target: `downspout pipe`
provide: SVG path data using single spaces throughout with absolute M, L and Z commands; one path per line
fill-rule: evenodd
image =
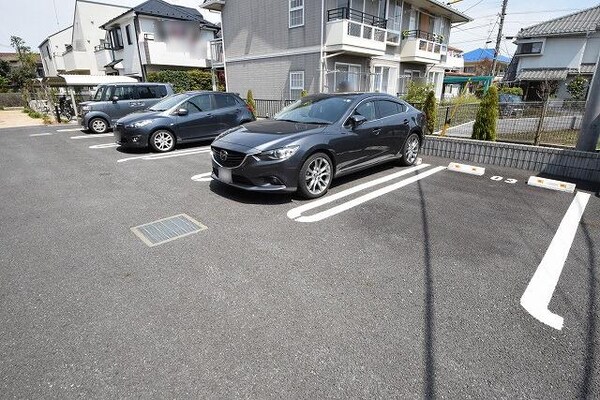
M 138 14 L 134 12 L 134 26 L 136 34 L 136 43 L 138 55 L 142 77 L 142 81 L 146 83 L 147 79 L 145 67 L 142 62 L 140 47 L 140 34 L 141 30 L 140 30 Z

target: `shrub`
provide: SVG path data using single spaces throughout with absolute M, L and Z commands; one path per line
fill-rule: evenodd
M 49 115 L 47 114 L 43 114 L 42 119 L 43 119 L 43 123 L 46 125 L 48 125 L 52 123 L 52 121 Z
M 31 110 L 28 114 L 30 117 L 35 119 L 42 118 L 43 116 L 42 114 L 36 111 Z
M 246 102 L 254 116 L 256 116 L 256 106 L 253 96 L 252 90 L 249 90 L 247 91 Z
M 147 78 L 149 82 L 159 82 L 172 84 L 175 91 L 180 92 L 195 90 L 212 90 L 212 80 L 210 72 L 199 70 L 164 70 L 162 71 L 149 73 Z
M 433 90 L 433 85 L 429 84 L 429 85 L 420 84 L 412 81 L 408 83 L 407 93 L 403 99 L 412 104 L 424 103 L 427 97 L 429 91 Z
M 571 96 L 573 100 L 585 100 L 586 94 L 586 89 L 588 82 L 583 76 L 578 75 L 570 81 L 567 85 L 567 90 Z
M 472 139 L 495 141 L 496 139 L 496 124 L 498 117 L 499 101 L 497 88 L 495 86 L 491 86 L 483 97 L 478 109 L 478 110 L 473 128 Z
M 523 89 L 520 87 L 513 87 L 503 86 L 498 89 L 499 94 L 508 94 L 512 95 L 523 96 Z
M 302 97 L 306 97 L 308 94 L 309 93 L 305 90 L 302 90 L 300 96 Z
M 426 117 L 426 127 L 429 134 L 433 133 L 435 128 L 437 116 L 437 101 L 435 97 L 435 93 L 433 91 L 429 91 L 426 99 L 424 104 L 423 111 Z

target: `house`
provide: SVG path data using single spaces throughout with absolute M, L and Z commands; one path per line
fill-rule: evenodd
M 0 52 L 0 61 L 7 63 L 10 69 L 16 68 L 20 66 L 21 62 L 17 53 L 13 52 Z M 44 78 L 44 69 L 42 64 L 42 60 L 40 54 L 32 53 L 35 58 L 36 68 L 36 74 L 37 78 Z
M 455 73 L 460 73 L 464 72 L 464 63 L 465 65 L 464 56 L 464 51 L 455 47 L 448 46 L 445 63 L 443 64 L 445 69 L 446 74 L 447 72 Z
M 139 5 L 131 8 L 102 24 L 106 37 L 96 49 L 95 54 L 106 74 L 130 76 L 145 80 L 148 73 L 165 69 L 210 68 L 210 43 L 215 37 L 220 28 L 204 19 L 197 9 L 173 5 L 161 0 L 149 0 Z
M 570 95 L 567 90 L 568 83 L 579 74 L 589 81 L 596 67 L 600 51 L 600 5 L 521 29 L 516 37 L 515 43 L 517 47 L 513 60 L 503 81 L 522 86 L 525 98 L 529 100 L 538 100 L 551 95 L 555 96 L 559 99 L 569 99 Z
M 409 81 L 429 82 L 434 84 L 437 95 L 441 95 L 451 24 L 469 22 L 470 18 L 449 6 L 434 0 L 255 0 L 206 0 L 200 7 L 222 13 L 223 62 L 228 90 L 243 93 L 252 88 L 255 98 L 267 99 L 296 99 L 305 90 L 311 93 L 345 91 L 379 91 L 395 95 L 405 93 Z
M 96 1 L 86 0 L 76 0 L 73 20 L 71 40 L 62 55 L 65 73 L 70 74 L 104 75 L 104 68 L 96 62 L 95 48 L 100 42 L 104 40 L 105 32 L 101 27 L 102 23 L 115 17 L 127 9 L 126 7 L 102 3 Z
M 464 72 L 478 76 L 487 76 L 491 75 L 491 70 L 495 54 L 495 49 L 479 48 L 463 54 L 464 62 Z M 495 77 L 503 77 L 509 64 L 510 64 L 511 58 L 498 54 L 496 58 L 496 64 Z
M 73 30 L 71 25 L 49 36 L 38 46 L 41 55 L 41 59 L 43 66 L 45 77 L 54 77 L 66 72 L 63 56 L 63 54 L 71 43 Z

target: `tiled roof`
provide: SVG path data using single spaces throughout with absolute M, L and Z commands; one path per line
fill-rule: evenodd
M 580 73 L 585 74 L 594 74 L 595 64 L 581 64 L 580 69 Z
M 523 29 L 518 33 L 517 38 L 521 38 L 541 36 L 568 34 L 585 33 L 590 31 L 594 31 L 600 22 L 600 5 L 574 13 L 548 21 L 537 24 Z
M 486 59 L 493 60 L 494 58 L 494 49 L 489 49 L 479 48 L 474 50 L 464 53 L 463 57 L 465 62 L 477 62 L 482 61 Z M 502 55 L 498 55 L 497 60 L 502 63 L 510 63 L 511 58 Z

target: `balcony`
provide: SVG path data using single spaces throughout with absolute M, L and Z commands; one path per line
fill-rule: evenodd
M 86 52 L 84 51 L 76 51 L 71 49 L 63 53 L 63 57 L 64 65 L 66 72 L 73 72 L 90 71 L 90 61 Z
M 222 39 L 215 39 L 217 40 L 212 40 L 208 43 L 211 67 L 216 68 L 223 67 L 224 63 L 223 43 Z
M 432 63 L 440 63 L 442 55 L 447 54 L 447 45 L 443 43 L 444 39 L 441 35 L 437 35 L 429 32 L 416 30 L 412 31 L 405 31 L 401 34 L 403 39 L 400 54 L 401 62 Z
M 208 60 L 208 50 L 205 45 L 202 47 L 199 41 L 196 46 L 190 46 L 186 43 L 176 42 L 168 42 L 156 41 L 145 35 L 145 40 L 143 46 L 145 48 L 143 62 L 145 64 L 169 66 L 204 68 L 210 67 L 210 60 Z
M 97 70 L 99 71 L 103 71 L 106 65 L 112 61 L 112 54 L 110 49 L 110 45 L 107 43 L 104 45 L 95 46 L 94 50 L 94 54 L 96 62 Z
M 387 45 L 399 46 L 400 42 L 400 33 L 386 30 L 387 20 L 379 17 L 346 7 L 341 8 L 331 9 L 327 11 L 326 38 L 325 43 L 327 51 L 333 52 L 338 51 L 366 56 L 380 56 L 384 54 Z

